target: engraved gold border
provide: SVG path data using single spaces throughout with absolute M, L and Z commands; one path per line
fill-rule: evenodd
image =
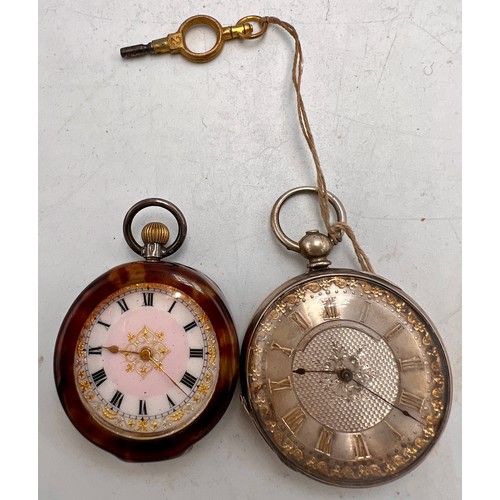
M 265 312 L 254 331 L 254 337 L 249 350 L 248 374 L 250 399 L 257 408 L 266 433 L 270 436 L 282 454 L 288 457 L 307 473 L 315 477 L 319 476 L 328 482 L 347 480 L 386 478 L 394 476 L 417 458 L 426 449 L 436 436 L 438 427 L 444 415 L 446 403 L 443 398 L 448 381 L 443 370 L 441 356 L 425 324 L 410 306 L 386 289 L 357 278 L 348 278 L 335 276 L 330 278 L 326 277 L 297 286 L 294 291 L 273 302 L 273 307 Z M 365 294 L 381 300 L 395 309 L 420 336 L 422 344 L 426 347 L 425 353 L 433 359 L 430 368 L 432 373 L 430 391 L 432 412 L 426 419 L 426 426 L 423 430 L 424 437 L 419 437 L 404 447 L 402 453 L 397 454 L 385 463 L 383 468 L 377 464 L 336 465 L 332 466 L 326 460 L 313 456 L 305 456 L 303 451 L 286 435 L 290 433 L 269 405 L 266 390 L 266 379 L 262 371 L 262 353 L 269 341 L 268 337 L 275 321 L 280 319 L 293 306 L 299 306 L 307 295 L 329 290 L 332 284 L 341 289 L 349 288 L 352 292 L 359 289 Z
M 162 438 L 183 429 L 199 415 L 207 405 L 215 391 L 218 376 L 220 355 L 217 339 L 211 323 L 207 315 L 196 301 L 186 294 L 173 286 L 150 282 L 135 284 L 121 288 L 99 303 L 85 322 L 78 339 L 75 352 L 74 371 L 78 390 L 81 400 L 96 420 L 117 434 L 124 434 L 146 439 Z M 165 290 L 169 296 L 177 296 L 193 313 L 206 335 L 208 353 L 207 364 L 203 378 L 199 383 L 196 391 L 192 398 L 176 411 L 158 419 L 133 419 L 125 417 L 112 410 L 98 398 L 88 377 L 85 370 L 85 339 L 99 316 L 116 297 L 126 294 L 130 294 L 145 288 L 152 290 Z

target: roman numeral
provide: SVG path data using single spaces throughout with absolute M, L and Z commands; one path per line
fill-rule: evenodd
M 353 434 L 351 437 L 352 441 L 352 445 L 354 453 L 356 460 L 365 460 L 371 458 L 371 456 L 366 443 L 362 435 L 360 434 Z
M 371 304 L 367 301 L 365 301 L 365 302 L 362 309 L 360 317 L 360 321 L 361 323 L 365 323 L 367 319 Z
M 173 309 L 177 302 L 175 301 L 174 300 L 170 307 L 168 311 L 170 313 L 171 313 Z
M 402 434 L 397 431 L 396 429 L 385 420 L 384 419 L 384 424 L 388 427 L 395 439 L 399 441 L 402 439 Z
M 203 358 L 203 349 L 201 348 L 190 348 L 189 353 L 189 357 L 192 358 Z
M 390 340 L 391 338 L 402 330 L 403 330 L 403 326 L 399 323 L 395 324 L 390 330 L 383 335 L 386 340 Z
M 182 383 L 191 389 L 192 389 L 196 382 L 197 378 L 188 372 L 185 372 L 185 373 L 181 379 L 180 382 Z
M 118 408 L 120 408 L 120 406 L 123 400 L 124 395 L 119 391 L 117 390 L 114 395 L 110 401 L 111 404 Z
M 411 393 L 407 392 L 403 389 L 400 396 L 399 401 L 402 405 L 406 406 L 420 412 L 424 403 L 424 400 L 425 399 Z
M 304 332 L 309 329 L 310 325 L 308 320 L 304 315 L 304 314 L 298 311 L 297 311 L 290 314 L 289 317 L 299 328 L 302 332 Z
M 278 344 L 277 342 L 273 341 L 271 345 L 271 349 L 274 350 L 278 350 L 284 353 L 285 354 L 290 358 L 293 352 L 293 349 L 284 347 Z
M 300 428 L 303 424 L 306 418 L 306 414 L 304 412 L 300 407 L 296 407 L 287 413 L 282 419 L 291 432 L 295 434 L 299 431 Z
M 331 453 L 332 443 L 333 437 L 333 433 L 325 428 L 322 429 L 318 438 L 315 449 L 320 452 L 330 457 Z
M 398 359 L 398 362 L 400 366 L 400 368 L 402 372 L 406 371 L 422 369 L 424 368 L 424 366 L 423 362 L 418 356 L 416 357 L 404 359 Z
M 100 320 L 98 321 L 97 322 L 97 323 L 105 327 L 106 330 L 108 330 L 111 325 Z
M 291 389 L 291 381 L 289 376 L 279 381 L 277 381 L 269 380 L 269 385 L 271 392 L 283 390 L 287 389 Z
M 98 346 L 100 347 L 90 347 L 88 351 L 88 354 L 91 355 L 98 355 L 102 354 L 102 346 Z
M 192 322 L 184 326 L 184 330 L 187 332 L 192 329 L 196 327 L 197 325 L 195 321 L 192 321 Z
M 148 293 L 143 292 L 143 306 L 153 306 L 153 299 L 154 293 L 152 292 L 146 292 Z
M 147 415 L 147 411 L 146 402 L 145 400 L 139 400 L 139 415 Z
M 167 399 L 170 405 L 170 407 L 174 407 L 175 405 L 175 404 L 168 394 L 166 395 L 167 397 Z
M 120 307 L 122 311 L 122 313 L 128 311 L 129 309 L 127 303 L 126 304 L 125 299 L 121 299 L 117 301 L 117 302 Z
M 104 369 L 103 368 L 92 374 L 91 375 L 94 382 L 97 387 L 107 380 L 107 376 Z
M 338 319 L 340 316 L 339 310 L 337 305 L 335 299 L 330 298 L 328 299 L 323 301 L 323 318 L 326 319 Z

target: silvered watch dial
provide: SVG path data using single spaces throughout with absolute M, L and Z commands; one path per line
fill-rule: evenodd
M 450 403 L 451 382 L 448 361 L 438 335 L 430 321 L 415 303 L 400 290 L 381 278 L 352 271 L 328 270 L 304 275 L 293 280 L 272 295 L 261 307 L 248 331 L 244 348 L 245 376 L 243 383 L 247 407 L 261 433 L 286 464 L 320 481 L 342 486 L 370 486 L 395 479 L 415 466 L 428 452 L 439 436 L 446 420 Z

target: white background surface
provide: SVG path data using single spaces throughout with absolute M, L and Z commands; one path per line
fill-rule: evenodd
M 460 96 L 461 36 L 460 4 L 455 0 L 358 0 L 294 2 L 191 2 L 40 0 L 39 13 L 39 499 L 93 498 L 244 499 L 265 498 L 460 499 L 461 465 L 461 240 Z M 216 281 L 227 297 L 241 340 L 259 303 L 278 285 L 306 269 L 300 257 L 282 248 L 271 233 L 267 217 L 276 198 L 291 187 L 316 183 L 312 160 L 299 130 L 290 75 L 293 50 L 291 37 L 274 25 L 261 40 L 228 43 L 219 58 L 201 66 L 167 55 L 125 61 L 119 57 L 119 47 L 146 42 L 175 31 L 186 18 L 199 13 L 210 14 L 226 26 L 249 14 L 275 15 L 297 27 L 305 57 L 303 96 L 329 188 L 344 202 L 350 223 L 377 272 L 400 286 L 425 309 L 439 330 L 450 357 L 454 380 L 454 403 L 446 431 L 427 459 L 414 471 L 389 485 L 363 490 L 350 490 L 323 485 L 287 469 L 264 443 L 239 404 L 239 385 L 232 403 L 218 426 L 188 453 L 178 459 L 150 464 L 126 464 L 89 443 L 73 428 L 60 405 L 53 380 L 52 357 L 58 328 L 73 300 L 89 282 L 112 266 L 137 259 L 122 238 L 121 225 L 127 209 L 142 198 L 159 195 L 172 201 L 183 211 L 189 225 L 186 243 L 172 259 L 202 271 Z M 313 201 L 299 199 L 284 210 L 284 226 L 294 238 L 321 224 Z M 347 240 L 332 255 L 335 266 L 359 269 Z

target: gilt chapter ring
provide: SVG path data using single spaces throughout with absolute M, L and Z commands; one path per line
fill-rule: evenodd
M 301 186 L 290 190 L 281 195 L 275 203 L 271 212 L 271 225 L 274 232 L 280 242 L 288 249 L 300 253 L 299 243 L 293 240 L 286 235 L 281 227 L 279 220 L 280 212 L 283 205 L 290 197 L 299 194 L 314 192 L 318 192 L 317 188 L 313 186 Z M 337 222 L 346 223 L 346 212 L 343 205 L 338 198 L 329 192 L 328 193 L 328 199 L 336 214 Z
M 177 206 L 166 200 L 159 198 L 149 198 L 140 201 L 131 207 L 125 216 L 123 224 L 123 231 L 126 242 L 135 253 L 142 255 L 142 246 L 137 242 L 132 233 L 132 221 L 138 212 L 146 208 L 155 206 L 163 208 L 171 213 L 174 217 L 178 225 L 178 231 L 176 239 L 172 244 L 165 248 L 165 256 L 171 255 L 178 250 L 186 238 L 187 230 L 187 225 L 184 216 Z

